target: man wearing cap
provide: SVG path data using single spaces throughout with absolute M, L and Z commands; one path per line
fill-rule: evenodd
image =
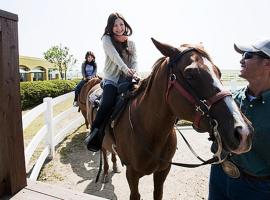
M 245 46 L 234 44 L 234 47 L 237 52 L 242 54 L 242 58 L 240 62 L 241 66 L 240 76 L 248 81 L 248 85 L 245 87 L 234 92 L 233 97 L 246 117 L 251 121 L 255 131 L 252 147 L 249 152 L 239 155 L 233 155 L 226 161 L 222 164 L 218 165 L 212 165 L 209 182 L 209 200 L 270 200 L 270 40 L 265 40 L 249 46 Z

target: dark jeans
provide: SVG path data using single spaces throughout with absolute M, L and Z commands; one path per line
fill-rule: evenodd
M 85 80 L 81 80 L 75 88 L 75 96 L 74 101 L 77 101 L 78 99 L 79 94 L 81 89 L 83 86 L 87 81 Z
M 264 200 L 270 200 L 270 180 L 252 180 L 245 177 L 241 177 L 236 179 L 232 178 L 225 174 L 221 166 L 222 165 L 212 165 L 211 168 L 209 183 L 209 195 L 208 200 Z
M 117 87 L 111 84 L 106 84 L 103 88 L 103 94 L 100 107 L 99 108 L 95 119 L 93 122 L 91 129 L 97 128 L 99 129 L 103 123 L 106 118 L 111 114 L 113 106 L 115 105 L 115 101 L 117 96 Z

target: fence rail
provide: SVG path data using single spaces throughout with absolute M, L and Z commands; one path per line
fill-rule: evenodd
M 64 121 L 65 116 L 71 116 L 72 112 L 74 112 L 74 108 L 72 107 L 54 117 L 53 116 L 53 106 L 54 106 L 74 96 L 74 91 L 55 98 L 47 97 L 43 99 L 43 103 L 34 108 L 30 111 L 25 114 L 22 118 L 23 122 L 23 130 L 25 130 L 39 115 L 44 114 L 45 123 L 43 127 L 38 131 L 27 146 L 25 150 L 25 163 L 27 167 L 30 161 L 30 160 L 37 148 L 39 144 L 43 141 L 45 141 L 45 146 L 42 152 L 37 160 L 36 160 L 29 179 L 37 180 L 39 174 L 42 167 L 44 163 L 47 158 L 54 158 L 55 146 L 57 145 L 70 133 L 85 122 L 82 116 L 74 118 L 71 123 L 65 124 L 65 128 L 61 129 L 60 131 L 56 131 L 56 126 Z

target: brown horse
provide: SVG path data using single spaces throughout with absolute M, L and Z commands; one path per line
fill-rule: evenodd
M 153 195 L 155 200 L 162 200 L 164 182 L 170 170 L 172 158 L 176 149 L 177 140 L 174 128 L 174 125 L 177 118 L 193 121 L 193 124 L 199 131 L 213 133 L 220 142 L 219 146 L 224 150 L 228 152 L 233 152 L 238 154 L 246 152 L 251 148 L 251 137 L 253 129 L 247 119 L 243 117 L 235 103 L 230 93 L 226 91 L 220 81 L 220 71 L 212 62 L 209 56 L 204 49 L 188 45 L 184 45 L 178 49 L 152 39 L 156 47 L 165 57 L 160 58 L 154 65 L 152 72 L 148 78 L 144 79 L 125 109 L 112 129 L 112 133 L 106 129 L 106 133 L 103 143 L 103 147 L 111 151 L 115 149 L 122 162 L 126 167 L 126 176 L 130 189 L 130 199 L 135 200 L 140 200 L 140 195 L 138 189 L 139 178 L 153 173 L 154 187 Z M 88 103 L 87 108 L 89 116 L 92 112 L 92 106 Z M 89 94 L 100 86 L 96 85 L 90 90 Z
M 80 110 L 85 120 L 85 124 L 87 129 L 89 128 L 89 123 L 87 119 L 87 111 L 86 107 L 87 95 L 90 89 L 97 84 L 100 83 L 101 79 L 100 77 L 95 77 L 91 79 L 91 81 L 89 80 L 85 83 L 81 89 L 80 94 L 79 92 L 78 100 L 79 112 Z
M 93 118 L 90 114 L 88 118 L 87 111 L 87 99 L 89 95 L 88 94 L 91 88 L 98 85 L 101 81 L 101 77 L 99 77 L 97 76 L 88 81 L 82 88 L 78 97 L 78 103 L 79 109 L 81 112 L 85 120 L 85 124 L 87 129 L 89 128 L 89 122 L 92 123 Z M 108 180 L 108 173 L 109 167 L 107 155 L 107 150 L 104 148 L 102 148 L 102 150 L 104 161 L 104 170 L 102 182 L 107 182 Z M 113 164 L 113 170 L 115 173 L 119 173 L 120 171 L 118 165 L 117 167 L 117 162 L 116 155 L 113 151 L 111 155 L 111 160 Z

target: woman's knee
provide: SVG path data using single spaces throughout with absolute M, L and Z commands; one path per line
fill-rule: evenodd
M 108 99 L 103 99 L 101 105 L 100 104 L 100 109 L 108 111 L 114 106 L 114 100 L 111 98 L 106 98 Z
M 108 110 L 114 106 L 115 101 L 117 93 L 117 89 L 114 85 L 108 84 L 104 86 L 103 90 L 102 99 L 100 107 L 103 110 Z

